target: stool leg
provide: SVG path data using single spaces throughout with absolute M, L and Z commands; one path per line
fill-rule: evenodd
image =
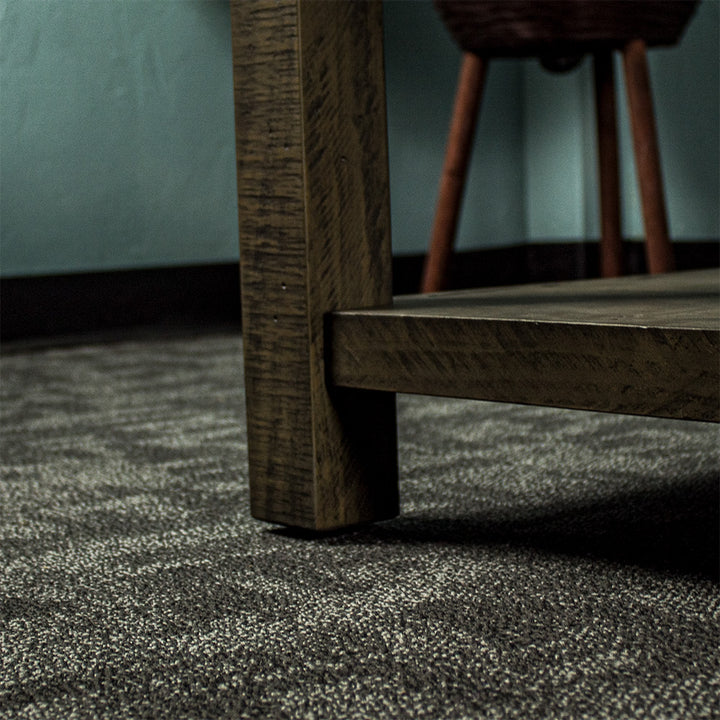
M 439 190 L 437 207 L 432 231 L 430 248 L 425 261 L 422 283 L 422 292 L 435 292 L 446 288 L 449 260 L 453 248 L 467 169 L 472 149 L 472 144 L 488 61 L 470 53 L 464 53 L 461 67 Z
M 602 277 L 616 277 L 623 274 L 623 254 L 620 219 L 618 153 L 613 61 L 611 50 L 594 54 L 594 69 L 598 146 L 599 187 L 600 195 L 601 225 L 600 260 Z
M 672 247 L 669 240 L 660 164 L 648 68 L 645 42 L 639 39 L 629 42 L 623 51 L 624 69 L 633 137 L 635 158 L 642 205 L 646 239 L 646 253 L 649 273 L 662 273 L 674 270 L 674 259 Z

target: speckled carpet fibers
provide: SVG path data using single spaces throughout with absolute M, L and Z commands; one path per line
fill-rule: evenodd
M 402 517 L 375 526 L 313 540 L 250 519 L 248 509 L 240 336 L 213 334 L 6 353 L 2 360 L 2 480 L 0 484 L 0 718 L 613 718 L 720 718 L 720 590 L 718 583 L 718 428 L 710 425 L 408 396 L 398 398 Z

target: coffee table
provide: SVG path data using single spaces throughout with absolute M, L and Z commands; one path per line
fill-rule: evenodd
M 255 518 L 315 530 L 330 530 L 393 517 L 399 512 L 395 392 L 412 392 L 720 422 L 720 277 L 717 270 L 392 298 L 390 226 L 381 4 L 377 2 L 314 2 L 310 0 L 233 0 L 232 5 L 244 354 L 247 401 L 251 510 Z

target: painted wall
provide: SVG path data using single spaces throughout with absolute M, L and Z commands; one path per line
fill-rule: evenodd
M 229 15 L 227 0 L 0 0 L 0 272 L 6 276 L 233 261 L 238 258 Z M 592 86 L 589 62 L 570 75 L 550 76 L 531 61 L 501 61 L 491 65 L 459 234 L 460 248 L 494 246 L 555 239 L 598 236 Z M 385 3 L 385 17 L 393 245 L 396 253 L 422 252 L 429 234 L 460 55 L 428 1 L 398 2 Z M 719 122 L 718 93 L 720 6 L 717 0 L 704 0 L 680 48 L 653 51 L 651 61 L 671 230 L 676 239 L 717 238 L 720 234 Z M 624 227 L 629 236 L 642 235 L 623 92 L 620 101 Z
M 6 275 L 62 272 L 201 263 L 238 257 L 229 12 L 228 3 L 209 1 L 5 0 L 0 25 L 0 67 L 2 71 L 0 194 L 0 266 Z
M 441 22 L 431 3 L 390 2 L 385 4 L 384 16 L 393 246 L 396 253 L 423 252 L 427 244 L 434 215 L 438 180 L 440 176 L 460 61 L 460 52 Z M 481 108 L 464 206 L 457 238 L 459 248 L 516 244 L 525 240 L 524 191 L 523 64 L 504 61 L 491 68 Z

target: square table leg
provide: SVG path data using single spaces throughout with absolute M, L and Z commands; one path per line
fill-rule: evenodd
M 252 514 L 259 519 L 321 531 L 391 517 L 398 513 L 395 394 L 329 387 L 326 380 L 325 314 L 335 310 L 382 305 L 392 302 L 390 227 L 381 6 L 379 2 L 313 2 L 309 0 L 233 0 L 232 15 L 244 352 Z

